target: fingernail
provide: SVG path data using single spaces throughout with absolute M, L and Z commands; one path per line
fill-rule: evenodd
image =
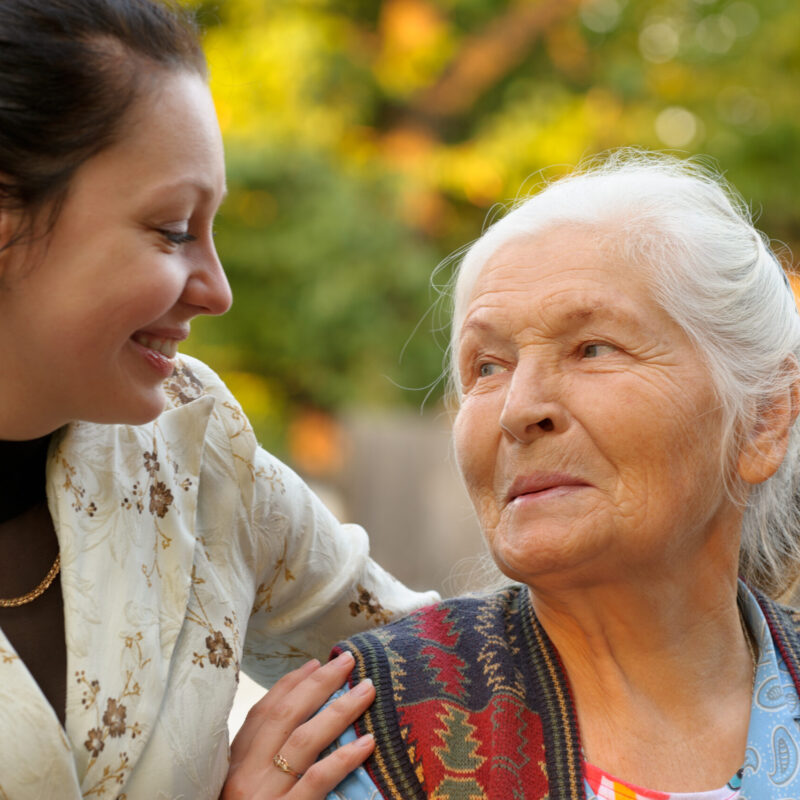
M 356 746 L 365 748 L 373 746 L 374 742 L 374 736 L 371 734 L 366 734 L 355 741 Z
M 354 662 L 354 656 L 348 651 L 343 651 L 335 660 L 335 662 L 342 665 L 348 662 Z
M 366 694 L 372 689 L 373 683 L 370 678 L 366 678 L 361 681 L 352 689 L 352 693 L 357 696 L 361 696 Z

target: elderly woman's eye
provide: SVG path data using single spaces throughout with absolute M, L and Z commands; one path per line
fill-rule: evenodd
M 617 348 L 612 345 L 603 343 L 591 343 L 584 346 L 582 350 L 582 354 L 584 358 L 596 358 L 600 356 L 615 352 Z
M 502 365 L 491 362 L 487 362 L 479 365 L 479 373 L 480 377 L 486 377 L 497 374 L 505 369 Z

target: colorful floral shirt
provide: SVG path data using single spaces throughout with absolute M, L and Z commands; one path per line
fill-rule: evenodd
M 725 786 L 719 789 L 701 792 L 679 793 L 671 793 L 649 790 L 620 780 L 607 773 L 591 764 L 584 763 L 584 770 L 585 788 L 587 800 L 736 800 L 740 799 L 741 777 L 741 770 Z
M 195 360 L 184 358 L 166 386 L 170 404 L 155 422 L 140 426 L 75 423 L 53 439 L 47 469 L 48 501 L 60 544 L 68 672 L 65 729 L 0 629 L 0 800 L 77 800 L 84 797 L 130 800 L 217 799 L 228 768 L 227 720 L 241 669 L 265 685 L 312 656 L 324 659 L 335 639 L 386 621 L 437 598 L 410 592 L 369 559 L 367 534 L 359 527 L 339 524 L 293 472 L 262 450 L 238 404 L 213 372 Z

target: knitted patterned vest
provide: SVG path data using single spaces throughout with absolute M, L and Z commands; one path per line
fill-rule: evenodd
M 414 800 L 428 797 L 447 800 L 585 800 L 577 720 L 570 691 L 559 656 L 533 613 L 527 589 L 515 585 L 491 596 L 459 598 L 428 607 L 383 628 L 355 636 L 334 648 L 334 654 L 348 648 L 357 659 L 350 685 L 370 676 L 378 690 L 374 704 L 356 724 L 358 734 L 374 733 L 377 747 L 365 766 L 384 799 Z M 800 614 L 779 606 L 756 592 L 774 638 L 800 692 Z

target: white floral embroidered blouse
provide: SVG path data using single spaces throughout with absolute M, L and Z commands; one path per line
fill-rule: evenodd
M 138 426 L 74 423 L 53 439 L 47 469 L 48 501 L 60 543 L 68 668 L 65 729 L 0 629 L 0 800 L 76 800 L 80 798 L 118 798 L 122 800 L 217 800 L 228 766 L 227 718 L 241 669 L 265 685 L 312 656 L 325 660 L 332 643 L 366 627 L 381 623 L 437 599 L 436 595 L 412 593 L 369 559 L 367 536 L 360 527 L 340 524 L 292 471 L 259 448 L 243 412 L 216 375 L 200 362 L 184 357 L 167 385 L 169 406 L 154 423 Z

